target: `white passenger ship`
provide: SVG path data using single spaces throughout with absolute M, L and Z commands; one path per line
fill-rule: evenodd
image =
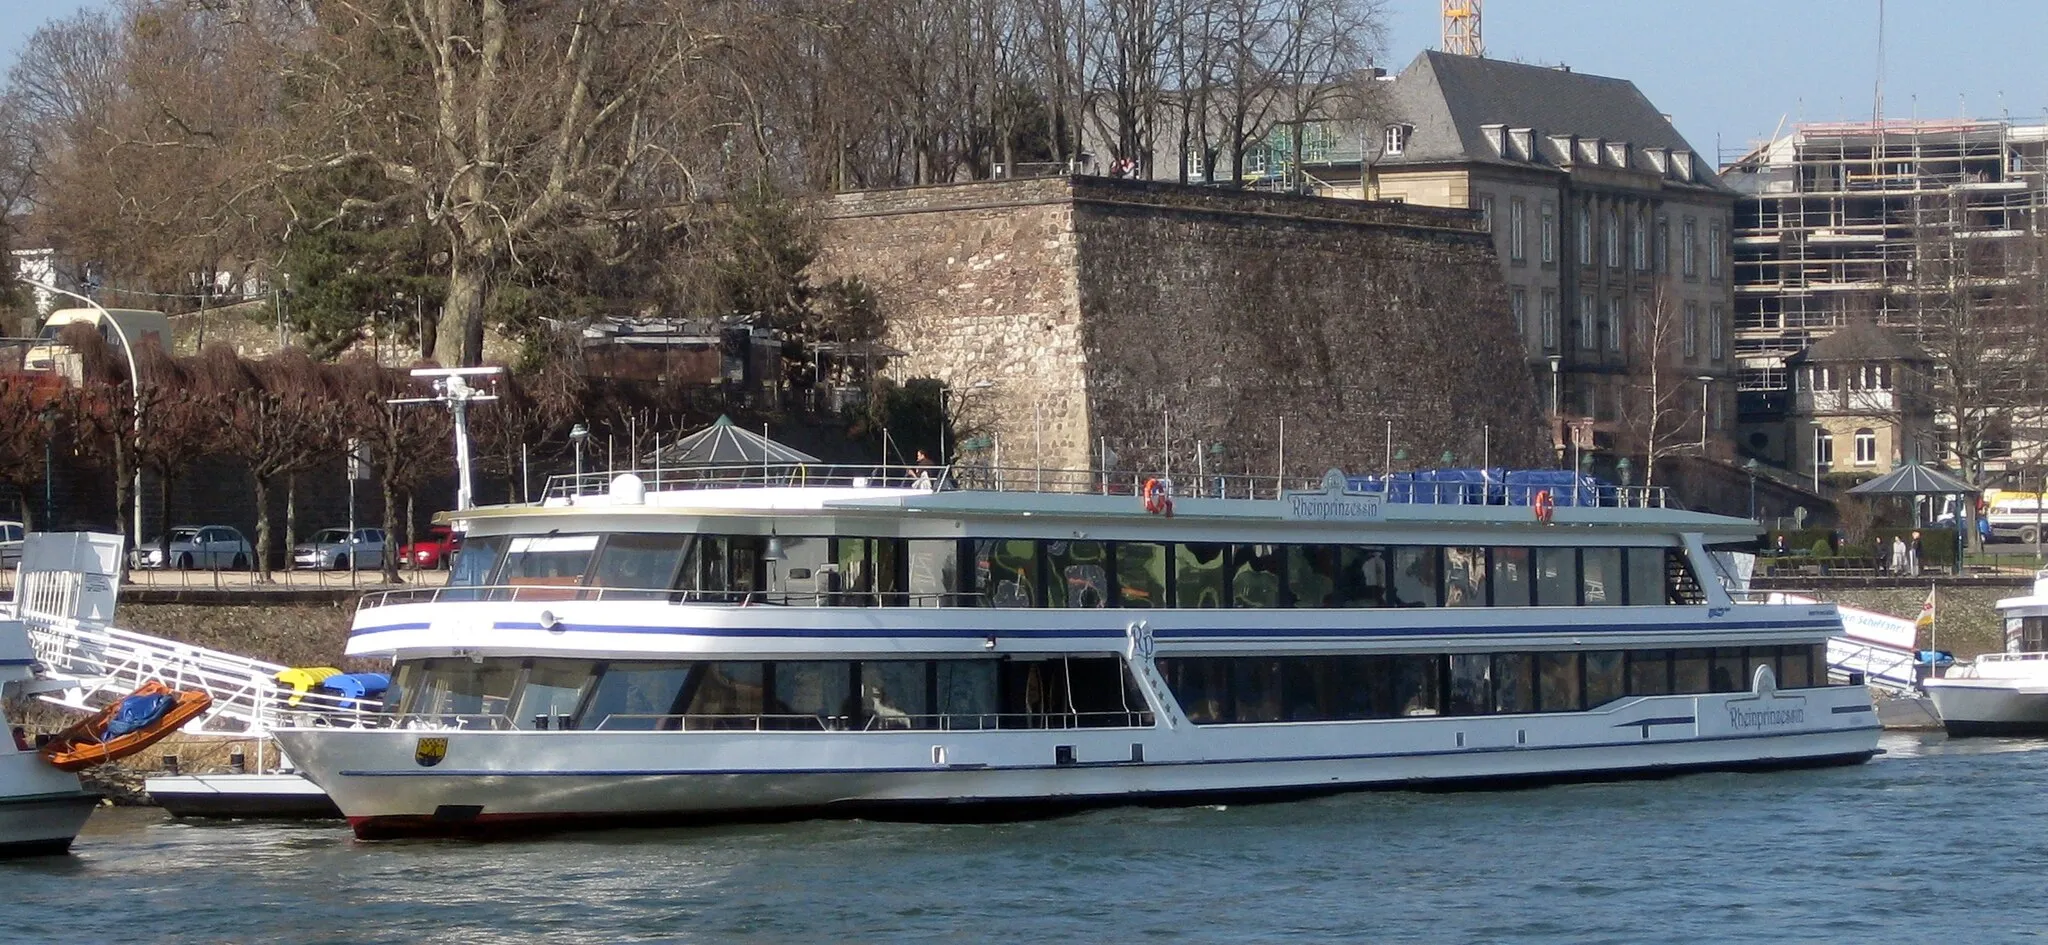
M 544 504 L 475 509 L 449 587 L 373 594 L 360 604 L 347 654 L 395 659 L 390 715 L 361 725 L 307 724 L 276 733 L 298 767 L 330 795 L 364 839 L 617 823 L 857 814 L 919 818 L 1002 817 L 1090 805 L 1203 801 L 1443 783 L 1485 785 L 1863 762 L 1875 753 L 1878 725 L 1865 687 L 1828 685 L 1823 648 L 1841 624 L 1831 604 L 1737 604 L 1722 585 L 1709 545 L 1755 539 L 1754 522 L 1663 507 L 1660 492 L 1602 487 L 1408 487 L 1326 477 L 1322 488 L 1285 493 L 1239 481 L 1161 502 L 1167 490 L 1085 474 L 1024 473 L 1026 489 L 857 479 L 828 470 L 752 473 L 598 477 L 558 481 Z

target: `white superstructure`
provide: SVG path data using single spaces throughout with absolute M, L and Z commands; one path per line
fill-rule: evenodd
M 1037 491 L 933 488 L 931 481 L 753 469 L 750 475 L 622 476 L 595 490 L 563 482 L 544 504 L 467 511 L 468 536 L 447 588 L 370 595 L 359 609 L 347 654 L 395 658 L 391 714 L 370 726 L 309 724 L 276 732 L 298 767 L 331 796 L 363 838 L 583 823 L 859 813 L 978 817 L 1095 804 L 1303 794 L 1432 782 L 1502 783 L 1859 762 L 1876 752 L 1877 724 L 1865 688 L 1827 685 L 1824 643 L 1842 627 L 1833 606 L 1738 604 L 1714 577 L 1708 545 L 1754 539 L 1753 522 L 1664 508 L 1655 492 L 1558 488 L 1553 515 L 1533 489 L 1481 485 L 1429 493 L 1325 476 L 1323 487 L 1276 495 L 1272 482 L 1211 485 L 1218 497 L 1178 496 L 1165 508 L 1097 474 L 1024 473 Z
M 65 852 L 96 806 L 99 797 L 84 790 L 77 775 L 60 771 L 44 760 L 16 727 L 12 718 L 6 718 L 8 733 L 0 745 L 0 857 Z M 0 618 L 0 705 L 13 705 L 65 682 L 39 678 L 27 631 L 20 619 Z
M 1950 735 L 2048 735 L 2048 568 L 2037 573 L 2032 594 L 1998 601 L 1996 607 L 2005 620 L 2007 652 L 1983 655 L 1968 663 L 1954 666 L 1942 676 L 1925 680 L 1923 686 Z

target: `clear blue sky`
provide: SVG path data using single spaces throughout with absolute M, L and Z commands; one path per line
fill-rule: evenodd
M 1576 70 L 1633 79 L 1703 154 L 1737 151 L 1784 123 L 1867 119 L 1871 112 L 1878 57 L 1876 0 L 1488 0 L 1483 29 L 1489 56 L 1544 64 L 1567 63 Z M 2043 0 L 1888 0 L 1885 31 L 1886 111 L 1890 117 L 2012 116 L 2042 121 L 2048 108 L 2048 3 Z M 1439 0 L 1385 0 L 1391 21 L 1390 66 L 1397 68 L 1440 40 Z M 0 70 L 11 64 L 22 42 L 41 22 L 88 5 L 88 0 L 0 0 Z

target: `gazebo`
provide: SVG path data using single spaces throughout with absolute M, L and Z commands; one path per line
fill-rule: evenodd
M 1903 496 L 1915 499 L 1921 496 L 1975 495 L 1982 490 L 1953 475 L 1917 462 L 1905 463 L 1891 472 L 1848 490 L 1848 494 L 1871 498 L 1890 496 Z M 1956 568 L 1958 573 L 1962 571 L 1963 551 L 1967 545 L 1966 530 L 1974 528 L 1974 503 L 1962 502 L 1956 532 Z M 1914 524 L 1917 529 L 1922 523 L 1918 503 L 1914 502 Z
M 748 468 L 760 470 L 764 477 L 777 474 L 790 475 L 798 466 L 822 463 L 815 457 L 733 424 L 728 417 L 722 415 L 713 423 L 704 429 L 654 451 L 643 461 L 659 472 L 674 470 L 686 475 L 713 470 L 743 472 Z

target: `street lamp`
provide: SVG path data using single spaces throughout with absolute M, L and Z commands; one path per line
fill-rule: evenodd
M 1749 519 L 1757 520 L 1756 495 L 1756 477 L 1760 462 L 1752 456 L 1744 464 L 1744 468 L 1749 476 Z
M 1702 383 L 1701 409 L 1701 430 L 1700 449 L 1703 456 L 1707 449 L 1711 405 L 1710 388 L 1714 378 L 1710 375 L 1700 375 L 1697 379 Z
M 43 407 L 37 417 L 44 431 L 46 448 L 45 463 L 43 513 L 39 525 L 41 531 L 53 531 L 53 457 L 54 429 L 58 415 L 55 405 Z
M 119 339 L 130 370 L 131 395 L 134 401 L 134 433 L 139 442 L 142 426 L 142 405 L 139 388 L 140 378 L 131 341 L 124 326 L 99 302 L 84 295 L 33 280 L 16 278 L 22 285 L 75 298 L 91 306 L 101 314 L 104 325 L 111 327 Z M 141 465 L 138 461 L 134 477 L 133 502 L 133 530 L 129 539 L 139 548 L 142 516 L 142 478 Z
M 579 422 L 573 425 L 569 435 L 573 445 L 575 460 L 575 473 L 579 484 L 576 488 L 580 489 L 580 480 L 583 473 L 583 445 L 589 434 L 588 429 L 585 424 Z
M 1547 357 L 1552 377 L 1551 419 L 1557 462 L 1562 463 L 1564 450 L 1561 423 L 1561 355 L 1552 354 Z

